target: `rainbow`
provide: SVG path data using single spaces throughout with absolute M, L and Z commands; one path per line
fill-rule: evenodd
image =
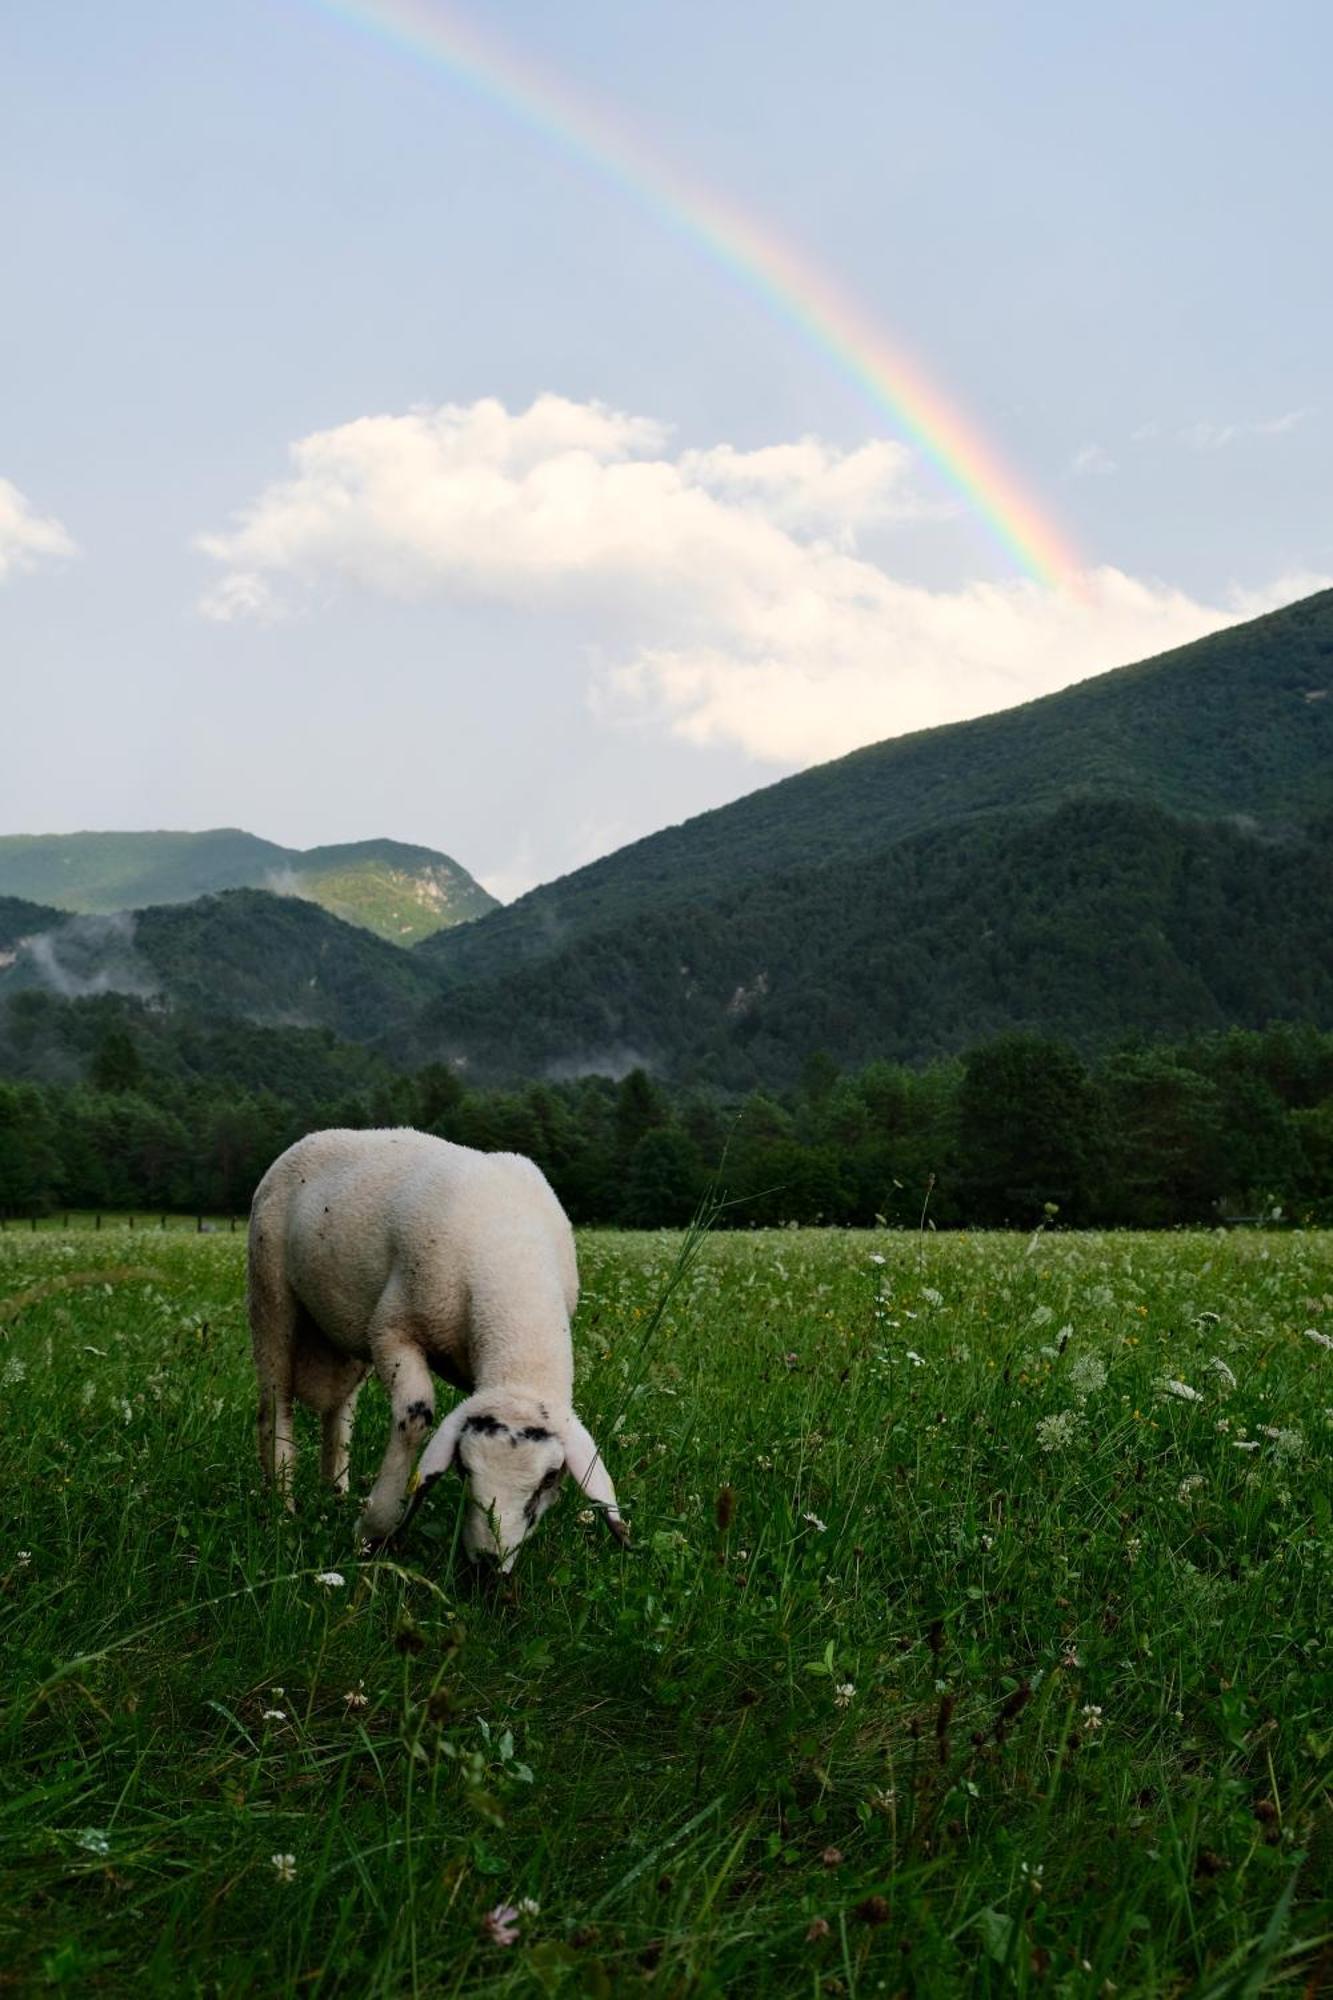
M 485 41 L 472 24 L 433 0 L 306 0 L 307 5 L 449 73 L 455 80 L 610 180 L 676 233 L 692 242 L 835 365 L 943 475 L 1027 576 L 1046 586 L 1077 588 L 1081 564 L 1068 539 L 1046 518 L 972 422 L 936 388 L 898 342 L 893 342 L 807 258 L 716 193 L 692 186 L 678 173 L 652 157 L 605 113 L 589 108 L 561 81 L 538 73 L 513 53 Z

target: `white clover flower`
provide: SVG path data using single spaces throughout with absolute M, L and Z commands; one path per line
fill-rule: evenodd
M 1182 1381 L 1172 1378 L 1163 1378 L 1159 1386 L 1163 1392 L 1183 1401 L 1194 1403 L 1204 1401 L 1202 1393 Z
M 1219 1376 L 1227 1388 L 1235 1388 L 1237 1384 L 1237 1379 L 1234 1373 L 1227 1363 L 1219 1357 L 1212 1357 L 1206 1366 Z
M 529 1896 L 520 1899 L 517 1905 L 517 1909 L 520 1915 L 529 1918 L 534 1918 L 540 1914 L 540 1904 L 533 1898 Z
M 1304 1329 L 1304 1336 L 1329 1350 L 1333 1350 L 1333 1337 L 1315 1329 Z
M 943 1296 L 937 1289 L 930 1287 L 924 1287 L 921 1292 L 922 1299 L 934 1308 L 943 1305 Z
M 912 1349 L 905 1350 L 905 1358 L 911 1363 L 916 1366 L 922 1366 L 925 1362 L 924 1356 Z
M 1127 1562 L 1131 1566 L 1136 1566 L 1142 1550 L 1142 1537 L 1128 1537 L 1124 1546 L 1124 1550 Z
M 1094 1733 L 1103 1727 L 1103 1711 L 1101 1705 L 1091 1704 L 1085 1704 L 1081 1711 L 1082 1720 L 1084 1729 L 1090 1733 Z
M 349 1710 L 359 1710 L 368 1707 L 368 1697 L 364 1690 L 364 1683 L 358 1683 L 357 1687 L 346 1692 L 343 1697 L 345 1705 Z
M 841 1709 L 849 1707 L 856 1694 L 856 1689 L 854 1683 L 849 1682 L 835 1685 L 834 1696 L 835 1706 Z
M 826 1523 L 812 1512 L 806 1512 L 801 1515 L 802 1520 L 812 1526 L 817 1533 L 822 1533 L 826 1531 Z
M 289 1884 L 294 1880 L 297 1870 L 296 1858 L 291 1852 L 286 1853 L 274 1853 L 270 1858 L 272 1867 L 279 1882 Z
M 18 1355 L 12 1355 L 6 1361 L 0 1373 L 0 1386 L 12 1386 L 23 1382 L 27 1374 L 27 1365 Z
M 1051 1453 L 1067 1448 L 1074 1440 L 1078 1429 L 1077 1415 L 1072 1409 L 1044 1416 L 1036 1426 L 1037 1441 L 1044 1452 Z
M 1178 1502 L 1187 1503 L 1195 1492 L 1205 1485 L 1206 1481 L 1203 1475 L 1196 1473 L 1183 1478 L 1178 1487 L 1177 1494 Z
M 1261 1440 L 1240 1437 L 1232 1440 L 1235 1448 L 1248 1452 L 1261 1450 Z
M 874 1265 L 881 1266 L 885 1265 L 887 1261 L 884 1255 L 871 1252 L 867 1261 Z
M 595 1519 L 595 1511 L 591 1508 L 582 1508 L 576 1515 L 576 1521 L 582 1526 L 591 1526 Z
M 17 1560 L 20 1566 L 27 1566 L 31 1561 L 32 1551 L 27 1549 L 19 1549 L 17 1552 Z
M 335 1570 L 316 1573 L 314 1581 L 327 1589 L 340 1589 L 345 1587 L 346 1580 L 343 1574 Z
M 288 1718 L 283 1710 L 276 1708 L 265 1708 L 262 1713 L 262 1720 L 267 1721 L 285 1722 Z
M 91 1828 L 84 1828 L 75 1837 L 77 1845 L 82 1849 L 100 1858 L 106 1857 L 110 1852 L 110 1843 L 106 1833 L 99 1829 Z

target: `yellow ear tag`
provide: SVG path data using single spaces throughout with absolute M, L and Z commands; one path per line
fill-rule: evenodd
M 414 1468 L 407 1483 L 405 1496 L 410 1497 L 416 1492 L 420 1484 L 419 1470 Z

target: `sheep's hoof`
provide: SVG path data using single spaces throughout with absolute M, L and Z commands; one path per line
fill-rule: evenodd
M 607 1524 L 612 1534 L 622 1547 L 628 1547 L 631 1543 L 631 1534 L 628 1524 L 618 1516 L 607 1516 Z

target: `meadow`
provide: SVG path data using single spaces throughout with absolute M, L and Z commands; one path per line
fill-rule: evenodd
M 441 1486 L 391 1549 L 360 1560 L 349 1507 L 320 1492 L 308 1426 L 292 1518 L 260 1491 L 240 1237 L 110 1229 L 0 1233 L 0 1989 L 183 1995 L 586 1995 L 1317 1994 L 1333 1986 L 1333 1237 L 1311 1233 L 982 1236 L 776 1231 L 711 1235 L 682 1276 L 677 1235 L 590 1233 L 581 1238 L 580 1407 L 610 1462 L 635 1541 L 622 1553 L 568 1493 L 524 1551 L 509 1586 L 479 1585 L 456 1564 L 457 1496 Z M 385 1436 L 384 1399 L 368 1388 L 359 1420 L 353 1486 L 365 1486 Z

